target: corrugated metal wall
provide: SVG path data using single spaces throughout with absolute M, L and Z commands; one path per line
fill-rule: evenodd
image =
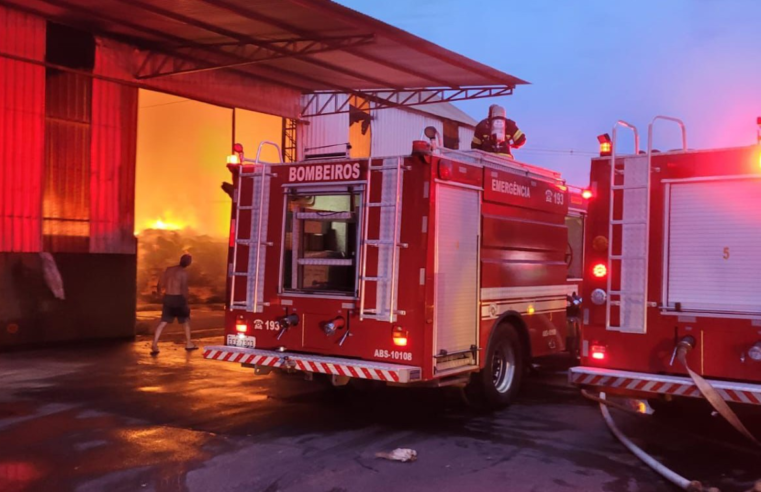
M 427 126 L 433 126 L 440 132 L 443 140 L 444 126 L 443 120 L 434 116 L 428 116 L 420 113 L 399 109 L 384 109 L 371 112 L 373 119 L 370 127 L 372 152 L 372 156 L 391 156 L 408 154 L 411 150 L 412 141 L 420 138 L 423 129 Z M 300 161 L 304 156 L 304 149 L 332 144 L 348 142 L 350 137 L 349 120 L 349 114 L 339 114 L 308 118 L 309 125 L 299 124 L 298 129 L 298 155 Z M 458 133 L 461 149 L 469 149 L 474 129 L 459 124 Z M 325 148 L 321 152 L 342 151 L 343 147 Z M 326 102 L 324 98 L 317 102 Z
M 299 124 L 297 135 L 298 159 L 303 160 L 305 149 L 329 145 L 349 143 L 349 117 L 348 113 L 332 115 L 320 116 L 308 118 L 309 124 Z M 339 152 L 345 150 L 345 147 L 338 145 L 337 146 L 318 150 L 311 152 L 307 150 L 308 153 L 316 153 Z M 327 103 L 327 96 L 317 96 L 317 102 L 318 106 Z M 307 100 L 302 97 L 302 105 Z
M 372 130 L 372 156 L 386 156 L 405 155 L 410 153 L 412 148 L 412 141 L 420 139 L 421 134 L 426 126 L 434 126 L 443 137 L 443 122 L 438 119 L 407 111 L 395 109 L 385 109 L 372 112 L 373 120 L 371 124 Z
M 0 252 L 36 252 L 42 249 L 41 225 L 43 154 L 45 80 L 45 68 L 0 57 Z M 0 50 L 37 60 L 43 60 L 45 51 L 45 22 L 41 19 L 0 6 Z
M 45 83 L 45 160 L 43 202 L 43 250 L 53 252 L 87 252 L 89 248 L 90 224 L 90 156 L 92 97 L 92 77 L 47 68 Z
M 91 223 L 90 252 L 136 254 L 136 241 L 134 235 L 134 214 L 138 95 L 138 89 L 96 79 L 93 82 L 93 105 L 92 118 L 90 219 Z M 103 67 L 103 52 L 99 41 L 96 50 L 96 71 L 107 74 L 109 67 Z
M 458 129 L 459 141 L 459 149 L 464 150 L 470 149 L 470 147 L 474 133 L 474 128 L 466 127 L 461 125 Z

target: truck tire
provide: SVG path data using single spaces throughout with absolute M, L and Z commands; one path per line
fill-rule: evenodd
M 476 408 L 484 410 L 496 410 L 506 407 L 513 402 L 519 391 L 524 369 L 524 352 L 517 331 L 511 323 L 503 323 L 497 327 L 492 335 L 487 349 L 484 369 L 479 372 L 472 374 L 469 382 L 464 389 L 464 396 L 467 403 Z

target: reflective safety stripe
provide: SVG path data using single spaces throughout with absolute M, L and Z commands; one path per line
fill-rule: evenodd
M 673 395 L 697 398 L 702 398 L 703 396 L 693 380 L 687 377 L 632 372 L 580 366 L 571 368 L 569 372 L 569 379 L 572 384 L 580 386 L 590 386 L 602 388 L 613 388 L 658 394 Z M 724 400 L 729 402 L 761 405 L 761 385 L 757 384 L 711 380 L 710 383 Z
M 513 141 L 517 141 L 522 135 L 523 137 L 523 133 L 521 130 L 517 130 L 513 136 L 512 137 Z

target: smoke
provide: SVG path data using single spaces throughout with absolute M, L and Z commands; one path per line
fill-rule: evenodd
M 190 229 L 179 231 L 148 229 L 138 234 L 138 252 L 137 297 L 138 305 L 156 304 L 162 302 L 156 291 L 157 282 L 166 267 L 177 265 L 182 254 L 187 253 L 193 255 L 193 262 L 187 270 L 189 279 L 189 302 L 196 304 L 223 304 L 225 299 L 228 245 L 225 240 L 204 235 L 200 235 Z

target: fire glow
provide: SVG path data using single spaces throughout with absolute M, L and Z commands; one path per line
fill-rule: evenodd
M 167 230 L 183 230 L 186 226 L 178 223 L 169 221 L 165 221 L 161 219 L 159 219 L 147 225 L 146 229 Z

